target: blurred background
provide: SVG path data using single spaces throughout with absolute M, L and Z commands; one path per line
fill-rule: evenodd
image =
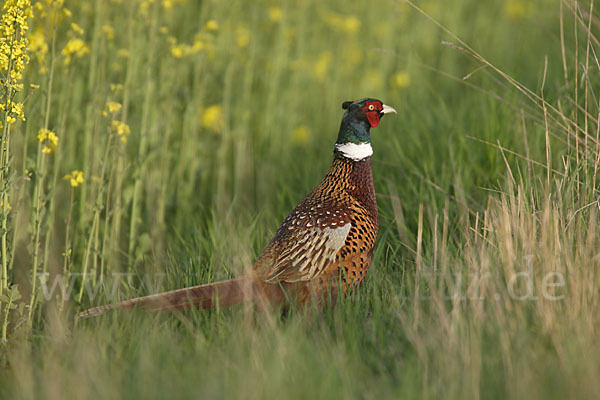
M 599 21 L 592 1 L 508 0 L 339 1 L 194 1 L 188 0 L 32 1 L 6 1 L 3 16 L 21 6 L 29 28 L 20 35 L 5 29 L 6 44 L 26 36 L 29 59 L 20 77 L 3 78 L 4 137 L 11 137 L 2 159 L 2 269 L 0 273 L 0 322 L 3 328 L 4 389 L 24 397 L 167 395 L 161 382 L 173 382 L 181 396 L 265 398 L 280 392 L 299 397 L 446 396 L 460 398 L 503 397 L 525 393 L 546 398 L 577 390 L 584 397 L 599 389 L 597 382 L 588 389 L 575 385 L 575 376 L 593 377 L 598 368 L 597 356 L 579 369 L 572 365 L 598 337 L 593 316 L 598 307 L 595 276 L 581 275 L 579 267 L 595 257 L 596 236 L 587 230 L 597 219 L 588 206 L 597 198 L 596 186 L 598 106 L 594 91 L 598 78 L 595 31 Z M 149 293 L 142 276 L 163 276 L 154 289 L 169 289 L 228 278 L 246 269 L 259 254 L 288 212 L 319 182 L 330 164 L 344 101 L 374 96 L 399 111 L 372 131 L 374 179 L 380 213 L 380 231 L 372 269 L 361 295 L 328 312 L 325 322 L 300 315 L 253 325 L 242 311 L 153 316 L 134 314 L 74 325 L 73 312 L 108 300 L 107 288 L 115 287 L 120 298 Z M 580 288 L 572 302 L 542 306 L 499 302 L 495 308 L 453 302 L 410 302 L 431 283 L 418 272 L 424 266 L 469 272 L 491 267 L 501 286 L 522 263 L 522 256 L 535 253 L 542 272 L 554 271 L 558 260 L 573 260 L 571 287 Z M 573 345 L 567 340 L 573 332 L 550 328 L 574 303 L 586 310 L 571 327 L 585 338 Z M 13 94 L 24 112 L 8 111 Z M 55 299 L 46 295 L 50 284 L 58 284 Z M 74 384 L 68 378 L 79 370 L 84 378 Z M 538 363 L 555 364 L 537 372 Z M 288 381 L 296 367 L 303 374 Z M 566 252 L 585 242 L 585 250 Z M 449 287 L 436 286 L 441 297 Z

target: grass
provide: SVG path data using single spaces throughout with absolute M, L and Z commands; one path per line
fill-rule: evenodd
M 545 0 L 444 1 L 356 3 L 303 1 L 237 3 L 178 1 L 40 3 L 29 23 L 35 42 L 16 101 L 23 101 L 27 121 L 11 124 L 9 157 L 2 157 L 2 220 L 7 247 L 2 254 L 7 273 L 0 269 L 0 321 L 4 333 L 0 347 L 0 396 L 9 398 L 131 397 L 324 398 L 596 398 L 600 392 L 598 264 L 598 73 L 595 3 Z M 321 179 L 329 164 L 344 101 L 369 96 L 379 98 L 399 111 L 373 131 L 375 189 L 378 197 L 380 231 L 369 276 L 356 294 L 321 312 L 296 310 L 286 315 L 258 313 L 247 307 L 197 312 L 148 314 L 136 311 L 80 321 L 73 318 L 78 309 L 106 302 L 113 287 L 121 298 L 231 277 L 251 264 L 290 209 Z M 44 292 L 57 276 L 76 276 L 70 296 L 46 298 Z M 46 154 L 36 136 L 43 127 L 60 137 L 56 151 Z M 83 172 L 84 182 L 75 187 L 62 177 L 76 169 Z M 109 111 L 108 101 L 122 104 L 119 110 Z M 96 296 L 90 296 L 89 288 L 103 286 Z

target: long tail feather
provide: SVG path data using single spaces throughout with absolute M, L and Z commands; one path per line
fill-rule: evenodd
M 253 300 L 259 295 L 274 296 L 281 299 L 283 294 L 277 295 L 273 289 L 265 291 L 263 286 L 248 279 L 239 278 L 230 280 L 184 288 L 156 294 L 122 301 L 118 303 L 91 308 L 80 313 L 77 317 L 86 318 L 101 315 L 113 310 L 121 310 L 141 307 L 148 311 L 174 310 L 194 308 L 207 309 L 217 307 L 224 307 Z

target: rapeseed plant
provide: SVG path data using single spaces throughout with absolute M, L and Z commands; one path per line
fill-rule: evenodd
M 0 205 L 0 255 L 1 259 L 0 274 L 0 297 L 8 288 L 8 269 L 9 261 L 14 255 L 9 247 L 8 239 L 9 225 L 8 205 L 10 201 L 12 170 L 12 160 L 10 152 L 11 126 L 19 119 L 25 121 L 22 103 L 15 102 L 15 97 L 23 88 L 23 72 L 29 60 L 27 45 L 28 20 L 32 15 L 30 0 L 6 0 L 2 6 L 0 21 L 0 72 L 3 76 L 0 85 L 0 109 L 2 117 L 0 121 L 0 129 L 2 133 L 0 147 Z M 6 329 L 2 330 L 2 339 L 6 339 Z M 7 304 L 4 312 L 8 314 L 10 308 Z M 0 301 L 0 311 L 2 311 L 2 301 Z

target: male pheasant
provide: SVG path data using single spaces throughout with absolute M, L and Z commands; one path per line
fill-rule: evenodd
M 173 309 L 222 307 L 249 301 L 263 300 L 270 304 L 277 305 L 292 301 L 302 304 L 313 300 L 321 304 L 329 294 L 335 295 L 339 286 L 346 293 L 356 287 L 365 277 L 370 264 L 378 229 L 378 215 L 371 168 L 371 157 L 372 153 L 370 128 L 376 128 L 385 114 L 397 112 L 392 108 L 375 99 L 366 98 L 352 102 L 344 102 L 342 106 L 345 110 L 334 150 L 333 162 L 325 177 L 295 209 L 285 219 L 268 245 L 249 270 L 236 279 L 180 289 L 123 301 L 118 303 L 89 309 L 81 313 L 80 318 L 99 315 L 111 310 L 141 307 L 151 311 Z

